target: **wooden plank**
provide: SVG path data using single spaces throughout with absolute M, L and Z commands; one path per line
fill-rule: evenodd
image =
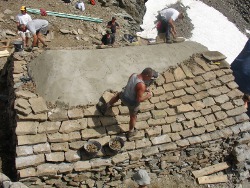
M 199 184 L 203 184 L 218 183 L 223 183 L 228 181 L 228 179 L 227 175 L 215 175 L 213 176 L 203 176 L 198 178 L 198 182 Z
M 208 167 L 202 168 L 204 169 L 197 170 L 192 172 L 195 177 L 196 178 L 207 175 L 212 174 L 214 173 L 228 168 L 230 166 L 225 162 L 221 163 L 219 163 Z

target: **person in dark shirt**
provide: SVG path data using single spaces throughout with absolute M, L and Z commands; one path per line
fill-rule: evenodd
M 116 18 L 114 17 L 112 17 L 112 20 L 108 22 L 107 27 L 107 28 L 111 29 L 112 34 L 111 35 L 111 44 L 114 44 L 115 40 L 115 37 L 116 29 L 119 29 L 120 28 L 118 23 L 116 22 Z
M 109 28 L 106 32 L 105 36 L 104 34 L 101 40 L 102 41 L 102 45 L 111 45 L 112 44 L 112 40 L 111 35 L 112 33 L 110 29 Z

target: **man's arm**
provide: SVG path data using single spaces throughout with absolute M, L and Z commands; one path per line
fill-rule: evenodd
M 107 27 L 107 28 L 111 28 L 112 23 L 108 22 Z
M 176 34 L 177 34 L 176 30 L 173 19 L 171 17 L 170 20 L 168 22 L 171 28 L 171 34 L 172 34 L 174 38 L 176 38 Z
M 137 84 L 135 89 L 136 89 L 137 98 L 137 102 L 142 102 L 152 97 L 152 93 L 148 91 L 147 90 L 146 85 L 143 83 L 141 82 Z M 143 94 L 146 92 L 146 95 Z

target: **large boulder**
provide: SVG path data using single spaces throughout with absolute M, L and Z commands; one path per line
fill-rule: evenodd
M 141 24 L 143 19 L 143 17 L 146 11 L 145 0 L 117 0 L 119 4 L 119 7 L 124 8 L 128 14 L 130 14 L 138 24 Z

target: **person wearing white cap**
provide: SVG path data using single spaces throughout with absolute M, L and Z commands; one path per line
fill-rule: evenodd
M 140 186 L 137 188 L 147 188 L 147 185 L 149 185 L 151 180 L 151 179 L 148 174 L 146 170 L 141 169 L 139 170 L 132 176 L 133 180 Z
M 27 14 L 26 8 L 25 6 L 21 6 L 20 11 L 22 12 L 20 13 L 16 16 L 16 20 L 17 26 L 21 25 L 22 24 L 27 25 L 28 22 L 32 21 L 31 15 Z M 30 31 L 28 30 L 26 31 L 18 31 L 18 33 L 22 39 L 23 42 L 25 47 L 28 47 L 28 42 L 30 37 L 31 39 Z

